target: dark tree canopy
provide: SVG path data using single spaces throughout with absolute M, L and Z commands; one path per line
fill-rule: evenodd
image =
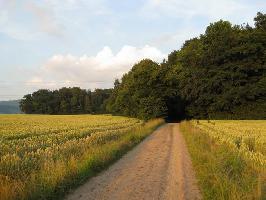
M 162 85 L 160 76 L 159 71 L 160 65 L 150 60 L 146 59 L 133 66 L 132 70 L 123 76 L 121 84 L 116 81 L 115 87 L 113 93 L 107 103 L 107 111 L 115 114 L 119 114 L 143 118 L 152 118 L 157 116 L 161 116 L 165 111 L 165 104 L 161 96 L 161 91 Z
M 111 93 L 111 89 L 97 89 L 93 92 L 84 90 L 78 87 L 68 88 L 65 87 L 58 90 L 50 91 L 51 90 L 42 89 L 30 94 L 24 96 L 20 103 L 20 107 L 23 112 L 31 114 L 71 114 L 92 113 L 104 113 L 104 103 L 109 97 Z

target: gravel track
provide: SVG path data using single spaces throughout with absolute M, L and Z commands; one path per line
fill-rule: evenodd
M 163 126 L 158 129 L 152 134 L 108 169 L 97 176 L 92 178 L 86 183 L 74 191 L 66 197 L 66 200 L 198 200 L 202 198 L 196 182 L 195 176 L 189 154 L 185 142 L 181 133 L 180 132 L 178 123 L 171 123 Z

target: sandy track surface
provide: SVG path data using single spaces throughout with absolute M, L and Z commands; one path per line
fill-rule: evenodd
M 167 124 L 157 130 L 140 144 L 135 148 L 124 156 L 117 162 L 108 169 L 99 175 L 91 179 L 72 193 L 65 199 L 70 200 L 152 200 L 182 200 L 186 199 L 191 200 L 202 199 L 198 188 L 196 184 L 195 176 L 192 167 L 191 161 L 183 138 L 179 130 L 179 124 Z

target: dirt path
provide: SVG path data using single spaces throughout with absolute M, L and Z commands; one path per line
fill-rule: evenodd
M 127 154 L 121 159 L 105 171 L 98 176 L 91 179 L 85 184 L 76 190 L 65 199 L 69 200 L 154 200 L 182 200 L 186 199 L 191 200 L 201 199 L 201 195 L 197 186 L 189 155 L 183 138 L 179 131 L 179 124 L 167 124 L 156 131 L 139 145 Z

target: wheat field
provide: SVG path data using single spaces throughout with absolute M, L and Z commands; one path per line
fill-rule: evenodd
M 181 123 L 181 129 L 185 137 L 186 141 L 192 160 L 196 174 L 204 199 L 231 199 L 233 200 L 266 199 L 266 120 L 192 120 L 190 121 L 185 121 Z
M 107 163 L 115 159 L 126 147 L 138 142 L 148 134 L 146 129 L 154 127 L 162 122 L 161 120 L 154 121 L 145 126 L 143 121 L 137 119 L 124 117 L 104 115 L 67 115 L 63 116 L 39 115 L 0 115 L 0 199 L 53 199 L 87 177 L 100 170 L 105 167 Z
M 253 165 L 266 168 L 266 120 L 193 120 L 193 125 L 199 128 L 217 141 L 226 143 L 238 151 L 248 160 L 250 160 Z

